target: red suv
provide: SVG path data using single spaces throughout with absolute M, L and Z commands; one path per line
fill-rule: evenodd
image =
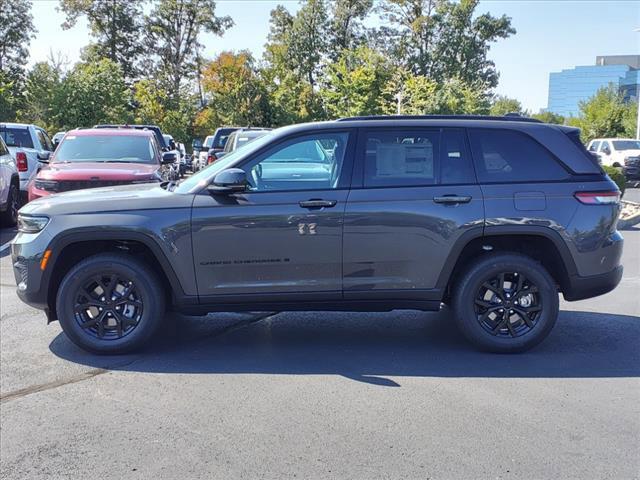
M 29 184 L 28 193 L 30 201 L 40 197 L 56 193 L 89 188 L 140 183 L 158 182 L 162 180 L 163 165 L 175 162 L 175 153 L 171 152 L 162 153 L 152 131 L 145 131 L 130 129 L 87 129 L 70 131 L 66 134 L 45 168 L 41 169 Z

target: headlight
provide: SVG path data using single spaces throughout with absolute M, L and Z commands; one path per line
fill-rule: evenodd
M 18 230 L 23 233 L 36 233 L 42 231 L 49 222 L 49 218 L 44 216 L 28 216 L 18 214 Z
M 54 180 L 49 180 L 37 179 L 36 177 L 35 182 L 35 188 L 42 190 L 54 192 L 58 192 L 58 181 Z

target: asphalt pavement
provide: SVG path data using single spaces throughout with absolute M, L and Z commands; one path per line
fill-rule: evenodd
M 145 352 L 131 356 L 98 357 L 79 350 L 64 337 L 57 322 L 47 326 L 43 313 L 23 305 L 17 298 L 7 250 L 0 253 L 0 478 L 184 479 L 281 478 L 373 479 L 596 478 L 628 479 L 640 477 L 640 227 L 625 231 L 624 278 L 617 290 L 598 298 L 572 303 L 562 302 L 560 318 L 549 338 L 534 350 L 522 355 L 494 355 L 475 352 L 457 333 L 448 310 L 442 312 L 217 314 L 202 318 L 169 315 L 166 328 Z M 0 246 L 12 232 L 0 231 Z

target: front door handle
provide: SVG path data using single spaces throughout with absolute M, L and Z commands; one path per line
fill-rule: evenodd
M 300 201 L 299 203 L 300 207 L 305 208 L 311 209 L 328 208 L 334 207 L 338 201 L 334 200 L 311 199 L 306 201 Z
M 473 197 L 469 196 L 445 195 L 443 196 L 437 196 L 433 198 L 433 202 L 441 204 L 452 204 L 469 203 Z

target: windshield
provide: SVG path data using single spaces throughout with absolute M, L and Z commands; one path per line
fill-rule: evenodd
M 640 150 L 640 140 L 616 140 L 612 142 L 615 150 Z
M 249 142 L 266 134 L 268 132 L 253 132 L 249 133 L 245 133 L 239 134 L 237 140 L 236 144 L 236 148 L 238 148 L 243 145 L 244 145 Z
M 5 142 L 7 146 L 15 147 L 32 148 L 34 147 L 29 131 L 25 128 L 16 128 L 0 126 L 0 134 Z
M 71 134 L 66 136 L 60 145 L 55 155 L 54 162 L 107 162 L 130 163 L 157 163 L 150 137 L 142 136 L 104 135 L 78 136 Z
M 187 179 L 178 185 L 174 191 L 178 193 L 191 193 L 208 185 L 212 178 L 221 171 L 231 167 L 238 161 L 269 143 L 273 139 L 273 134 L 268 134 L 248 143 L 226 155 L 221 159 L 215 162 Z

